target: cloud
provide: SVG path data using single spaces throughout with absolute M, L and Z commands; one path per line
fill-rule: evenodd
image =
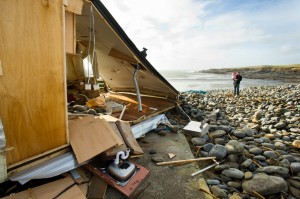
M 300 40 L 300 1 L 296 0 L 285 1 L 285 0 L 266 1 L 254 0 L 250 1 L 228 0 L 166 0 L 162 1 L 156 0 L 149 1 L 143 0 L 102 0 L 105 5 L 138 48 L 146 47 L 149 49 L 147 59 L 151 62 L 153 66 L 159 70 L 176 69 L 183 69 L 200 70 L 204 68 L 209 68 L 269 64 L 286 64 L 299 63 L 300 52 L 299 51 L 299 46 L 294 45 Z

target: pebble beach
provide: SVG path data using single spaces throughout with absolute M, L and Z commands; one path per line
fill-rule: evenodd
M 200 157 L 214 156 L 222 163 L 214 168 L 210 169 L 210 175 L 206 175 L 206 181 L 214 197 L 221 198 L 229 198 L 233 199 L 244 198 L 300 198 L 300 155 L 299 151 L 300 145 L 300 84 L 286 84 L 279 86 L 267 86 L 253 87 L 241 89 L 240 96 L 233 96 L 233 92 L 229 89 L 221 90 L 211 90 L 204 94 L 195 92 L 182 92 L 180 96 L 182 112 L 178 110 L 183 117 L 187 117 L 194 121 L 199 121 L 209 124 L 208 132 L 204 135 L 191 134 L 189 140 L 192 146 L 200 149 L 195 156 Z

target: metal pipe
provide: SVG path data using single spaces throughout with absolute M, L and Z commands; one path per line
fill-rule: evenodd
M 133 77 L 134 79 L 134 83 L 137 95 L 138 107 L 138 111 L 141 112 L 142 110 L 141 96 L 140 93 L 138 84 L 137 77 L 138 71 L 140 67 L 138 63 L 137 62 Z

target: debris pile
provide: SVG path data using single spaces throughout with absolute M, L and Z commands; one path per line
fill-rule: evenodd
M 300 85 L 284 85 L 282 86 L 265 86 L 242 89 L 240 96 L 233 96 L 231 90 L 214 90 L 210 91 L 206 94 L 185 92 L 181 94 L 182 108 L 193 120 L 204 122 L 209 124 L 209 130 L 207 134 L 200 136 L 193 135 L 191 141 L 191 146 L 199 148 L 196 157 L 204 157 L 215 156 L 218 161 L 224 161 L 224 162 L 205 173 L 206 181 L 213 195 L 220 198 L 300 198 L 300 155 L 299 151 L 300 145 Z

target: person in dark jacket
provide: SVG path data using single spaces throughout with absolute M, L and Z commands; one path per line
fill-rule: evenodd
M 240 96 L 239 95 L 240 82 L 242 81 L 242 77 L 238 71 L 233 78 L 234 91 L 234 95 Z

